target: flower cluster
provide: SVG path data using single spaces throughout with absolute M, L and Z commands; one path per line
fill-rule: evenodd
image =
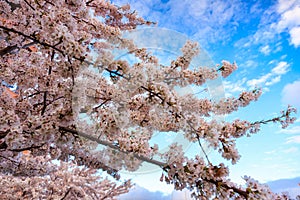
M 236 63 L 234 63 L 232 64 L 227 61 L 223 60 L 222 62 L 222 66 L 217 70 L 221 71 L 222 77 L 226 78 L 227 77 L 234 71 L 238 68 L 237 67 Z
M 250 179 L 246 178 L 246 188 L 238 186 L 228 180 L 229 169 L 222 163 L 215 165 L 211 163 L 202 144 L 203 141 L 235 165 L 240 156 L 235 145 L 236 139 L 253 133 L 257 133 L 261 125 L 270 122 L 278 122 L 285 128 L 296 120 L 292 115 L 296 110 L 290 107 L 279 116 L 271 119 L 252 122 L 237 119 L 231 122 L 217 121 L 211 117 L 216 114 L 229 114 L 256 101 L 261 94 L 261 90 L 243 92 L 236 98 L 232 97 L 216 101 L 200 98 L 192 94 L 179 95 L 175 88 L 192 85 L 201 86 L 208 80 L 221 76 L 226 77 L 236 69 L 236 65 L 222 60 L 222 66 L 217 69 L 206 66 L 198 66 L 193 69 L 189 68 L 191 61 L 200 53 L 197 43 L 188 41 L 181 50 L 182 54 L 166 66 L 158 64 L 158 59 L 144 48 L 137 48 L 131 40 L 122 38 L 122 31 L 135 29 L 138 25 L 152 25 L 131 11 L 128 5 L 119 7 L 102 0 L 87 1 L 83 0 L 63 1 L 35 0 L 17 1 L 19 0 L 0 1 L 0 36 L 0 81 L 8 85 L 1 85 L 0 102 L 0 182 L 2 188 L 9 188 L 6 192 L 0 189 L 0 199 L 38 199 L 42 198 L 65 199 L 114 199 L 120 194 L 127 192 L 131 184 L 126 182 L 119 186 L 96 175 L 97 170 L 104 170 L 118 181 L 120 177 L 118 170 L 125 169 L 131 171 L 137 170 L 142 162 L 149 162 L 162 168 L 164 172 L 161 180 L 174 185 L 175 189 L 187 188 L 193 191 L 193 196 L 197 199 L 267 199 L 282 198 L 271 193 L 270 190 Z M 194 159 L 185 157 L 180 144 L 171 144 L 168 151 L 161 153 L 157 144 L 150 145 L 155 132 L 172 132 L 181 134 L 191 142 L 199 145 L 204 159 L 197 154 Z M 114 58 L 112 51 L 116 48 L 126 50 L 139 61 L 133 64 L 124 60 Z M 11 90 L 7 86 L 15 83 L 19 87 L 17 95 L 11 95 Z M 162 161 L 155 160 L 158 156 Z
M 8 189 L 4 190 L 0 190 L 0 195 L 1 199 L 13 199 L 17 198 L 24 199 L 38 199 L 42 198 L 44 199 L 48 198 L 59 199 L 98 199 L 105 198 L 116 199 L 115 197 L 121 194 L 126 193 L 131 186 L 131 182 L 127 181 L 122 184 L 117 184 L 103 178 L 96 174 L 96 170 L 77 167 L 69 163 L 61 162 L 59 167 L 56 167 L 48 163 L 54 170 L 47 176 L 43 176 L 25 177 L 21 179 L 15 176 L 9 175 L 2 175 L 0 182 L 2 187 Z M 40 162 L 44 162 L 46 160 L 39 160 Z

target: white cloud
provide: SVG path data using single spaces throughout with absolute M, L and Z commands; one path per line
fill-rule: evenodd
M 234 82 L 224 81 L 224 85 L 226 93 L 226 96 L 230 96 L 235 92 L 239 92 L 244 91 L 248 88 L 246 86 L 250 87 L 250 89 L 253 88 L 258 87 L 262 87 L 264 92 L 268 92 L 269 88 L 268 87 L 273 85 L 281 81 L 281 79 L 282 75 L 286 74 L 290 69 L 289 68 L 290 64 L 284 61 L 278 62 L 275 60 L 269 61 L 269 65 L 276 65 L 269 72 L 265 74 L 260 76 L 260 77 L 248 80 L 245 77 L 241 80 Z M 257 63 L 251 60 L 248 60 L 241 66 L 246 67 L 255 66 Z
M 281 56 L 280 59 L 282 59 L 282 60 L 286 58 L 287 56 L 287 54 L 285 54 Z
M 282 75 L 288 72 L 289 68 L 288 70 L 289 64 L 286 62 L 282 61 L 278 63 L 276 67 L 272 69 L 272 73 L 279 75 Z
M 296 6 L 284 12 L 281 16 L 281 18 L 277 25 L 277 28 L 279 32 L 284 31 L 284 29 L 290 29 L 296 26 L 300 25 L 300 6 Z
M 276 150 L 272 150 L 272 151 L 263 152 L 268 155 L 273 155 L 277 153 L 277 151 Z
M 272 74 L 271 73 L 267 73 L 269 74 L 264 75 L 257 79 L 252 79 L 248 81 L 247 80 L 247 85 L 251 87 L 261 86 L 265 84 L 267 81 L 267 80 L 271 78 Z
M 256 68 L 258 65 L 259 64 L 255 61 L 251 60 L 247 60 L 242 66 L 243 67 L 252 68 Z
M 296 47 L 296 48 L 300 46 L 300 5 L 299 0 L 297 5 L 295 1 L 288 1 L 282 0 L 284 1 L 279 1 L 278 8 L 278 13 L 282 13 L 279 21 L 275 26 L 278 33 L 285 32 L 287 31 L 290 35 L 290 43 Z
M 243 80 L 239 80 L 235 82 L 231 82 L 226 80 L 223 81 L 225 92 L 226 90 L 226 96 L 230 96 L 234 95 L 232 93 L 238 92 L 239 93 L 246 90 L 247 89 L 243 86 L 246 81 L 246 78 L 241 79 Z
M 273 50 L 271 50 L 275 53 L 280 52 L 282 49 L 281 43 L 280 42 L 276 44 L 276 48 Z
M 258 3 L 253 4 L 250 9 L 250 13 L 254 15 L 257 15 L 261 13 L 262 11 L 261 5 L 260 2 L 256 2 Z
M 269 55 L 271 51 L 270 46 L 268 45 L 266 45 L 260 48 L 260 52 L 261 52 L 265 55 Z
M 188 189 L 184 189 L 181 191 L 173 191 L 172 196 L 172 200 L 180 200 L 184 199 L 188 200 L 192 200 L 191 195 L 191 191 L 187 190 Z
M 268 64 L 270 65 L 276 63 L 277 60 L 271 60 L 271 62 L 270 60 Z
M 255 87 L 260 86 L 258 87 L 268 86 L 274 85 L 276 83 L 280 82 L 281 78 L 282 75 L 286 74 L 289 70 L 290 63 L 289 65 L 287 62 L 281 61 L 268 73 L 264 75 L 263 74 L 260 78 L 254 79 L 250 79 L 252 80 L 247 81 L 247 85 L 252 88 Z M 275 61 L 274 61 L 269 62 L 274 65 Z M 268 88 L 266 87 L 264 91 L 268 91 Z
M 171 194 L 174 189 L 173 189 L 172 185 L 168 185 L 161 182 L 159 180 L 161 176 L 161 170 L 160 172 L 158 167 L 155 171 L 155 169 L 151 168 L 151 166 L 145 166 L 144 171 L 146 168 L 146 171 L 139 173 L 140 172 L 134 173 L 130 173 L 123 171 L 123 174 L 121 171 L 121 175 L 124 180 L 126 180 L 131 179 L 133 183 L 137 184 L 140 187 L 146 188 L 148 191 L 153 192 L 161 191 L 164 195 L 168 195 Z M 158 199 L 156 198 L 151 198 L 154 199 Z
M 238 46 L 244 46 L 244 44 L 262 44 L 278 42 L 278 41 L 283 38 L 279 35 L 282 33 L 288 33 L 290 37 L 290 44 L 295 46 L 296 48 L 300 46 L 300 38 L 299 34 L 300 20 L 300 0 L 280 0 L 274 5 L 276 6 L 271 6 L 261 14 L 261 18 L 260 23 L 258 26 L 258 30 L 252 35 L 250 35 L 246 38 L 241 39 L 240 44 L 242 40 L 242 44 Z M 272 48 L 271 44 L 270 46 L 271 52 L 281 51 L 281 47 L 279 46 Z M 264 46 L 259 50 L 262 52 L 264 51 L 263 47 L 268 48 Z
M 292 126 L 292 127 L 284 129 L 282 129 L 278 132 L 280 133 L 291 134 L 300 134 L 300 126 Z
M 269 81 L 265 83 L 267 84 L 264 85 L 269 86 L 270 86 L 275 84 L 279 82 L 280 82 L 281 78 L 281 76 L 277 76 L 273 78 Z
M 295 143 L 300 144 L 300 135 L 298 135 L 296 136 L 289 137 L 286 139 L 286 143 Z
M 203 43 L 221 41 L 225 41 L 228 37 L 235 32 L 239 20 L 243 14 L 241 9 L 242 3 L 236 0 L 228 1 L 217 0 L 215 1 L 203 0 L 199 1 L 189 0 L 182 1 L 174 0 L 170 0 L 168 4 L 170 6 L 170 10 L 166 13 L 164 18 L 169 18 L 168 15 L 177 20 L 172 22 L 178 31 L 178 25 L 181 26 L 181 31 L 189 31 L 193 33 L 193 38 L 200 41 Z M 162 17 L 161 22 L 164 23 L 164 19 Z
M 239 23 L 239 21 L 243 21 L 248 18 L 245 17 L 246 14 L 244 9 L 247 3 L 242 2 L 238 0 L 232 0 L 228 1 L 218 0 L 213 1 L 209 0 L 193 1 L 195 0 L 186 0 L 182 1 L 178 0 L 170 0 L 166 1 L 154 0 L 145 0 L 141 1 L 131 0 L 112 0 L 119 5 L 127 3 L 143 17 L 148 20 L 159 22 L 158 25 L 163 27 L 172 29 L 186 34 L 193 35 L 193 38 L 203 43 L 225 41 L 233 34 L 234 34 Z
M 171 194 L 165 195 L 167 194 L 164 194 L 160 191 L 151 191 L 146 188 L 142 187 L 138 185 L 135 185 L 134 187 L 130 189 L 128 193 L 120 195 L 118 199 L 121 200 L 133 200 L 131 199 L 139 200 L 146 200 L 155 199 L 168 200 L 172 197 Z
M 243 48 L 247 48 L 251 46 L 252 44 L 250 40 L 249 42 L 249 38 L 243 38 L 239 40 L 234 43 L 234 47 L 241 48 L 242 47 Z
M 282 91 L 281 96 L 282 94 L 282 102 L 285 104 L 289 104 L 294 106 L 300 108 L 300 80 L 296 81 L 293 81 L 295 82 L 285 85 L 285 86 Z
M 277 6 L 277 11 L 278 13 L 282 13 L 291 8 L 298 0 L 279 0 Z
M 197 18 L 200 17 L 205 14 L 205 10 L 207 10 L 209 6 L 207 1 L 201 1 L 203 2 L 197 1 L 194 2 L 194 3 L 187 1 L 188 6 L 190 9 L 189 8 L 190 13 L 192 16 Z
M 282 151 L 285 153 L 294 153 L 298 152 L 298 148 L 296 147 L 291 147 Z
M 291 42 L 296 48 L 300 46 L 300 26 L 292 28 L 289 32 L 291 37 Z
M 273 47 L 273 44 L 271 48 L 271 46 L 267 44 L 268 45 L 264 45 L 259 48 L 259 51 L 265 55 L 270 55 L 271 52 L 274 53 L 280 52 L 282 49 L 281 42 L 279 42 L 275 44 Z

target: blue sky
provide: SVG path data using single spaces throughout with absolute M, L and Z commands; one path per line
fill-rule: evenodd
M 224 60 L 238 63 L 239 69 L 223 82 L 227 96 L 236 95 L 240 92 L 258 86 L 263 88 L 263 94 L 258 101 L 226 118 L 229 119 L 239 118 L 251 120 L 259 120 L 273 117 L 290 104 L 294 105 L 300 111 L 300 0 L 250 0 L 246 1 L 230 0 L 145 0 L 141 1 L 133 0 L 114 0 L 113 2 L 119 5 L 128 3 L 145 19 L 158 22 L 158 26 L 178 31 L 199 42 L 202 48 L 206 50 L 216 64 Z M 300 119 L 295 124 L 282 131 L 277 124 L 264 125 L 259 134 L 238 141 L 238 147 L 242 156 L 238 164 L 232 167 L 231 178 L 237 182 L 241 182 L 240 177 L 246 174 L 263 182 L 279 179 L 300 177 Z M 144 187 L 155 190 L 163 187 L 159 184 L 152 184 L 154 175 L 142 178 L 146 183 L 140 183 Z

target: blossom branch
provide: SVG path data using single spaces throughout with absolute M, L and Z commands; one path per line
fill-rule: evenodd
M 281 111 L 281 113 L 282 115 L 278 117 L 275 117 L 271 119 L 258 121 L 250 124 L 253 126 L 261 124 L 266 124 L 270 122 L 275 122 L 273 123 L 280 122 L 282 126 L 282 128 L 286 128 L 288 125 L 293 123 L 296 119 L 295 117 L 291 117 L 291 114 L 294 113 L 296 114 L 297 113 L 297 109 L 289 105 L 287 109 L 287 110 L 283 111 L 285 110 Z
M 136 154 L 136 153 L 131 152 L 127 152 L 122 150 L 115 144 L 113 144 L 109 142 L 102 140 L 99 139 L 88 134 L 72 129 L 65 127 L 59 127 L 60 130 L 68 132 L 85 138 L 98 143 L 99 144 L 106 146 L 119 151 L 120 152 L 124 153 L 131 154 L 136 158 L 143 161 L 156 165 L 160 167 L 163 167 L 167 165 L 168 164 L 158 161 L 154 160 L 144 156 Z
M 92 141 L 97 142 L 97 143 L 111 148 L 119 151 L 120 152 L 128 154 L 133 156 L 138 159 L 155 165 L 161 168 L 166 172 L 170 172 L 168 171 L 172 168 L 169 167 L 173 165 L 173 163 L 168 164 L 156 160 L 150 159 L 147 157 L 133 153 L 133 152 L 122 151 L 116 144 L 113 144 L 109 142 L 101 140 L 88 134 L 72 129 L 65 127 L 60 127 L 59 126 L 60 130 L 68 132 L 85 138 Z M 229 184 L 228 182 L 224 182 L 223 180 L 214 179 L 210 178 L 200 177 L 200 180 L 199 180 L 195 182 L 196 186 L 197 187 L 201 187 L 201 183 L 202 181 L 207 182 L 213 184 L 217 187 L 220 188 L 220 187 L 226 190 L 231 190 L 234 192 L 247 199 L 249 195 L 249 191 L 241 189 L 235 186 Z M 213 166 L 213 169 L 217 171 L 215 172 L 218 176 L 222 175 L 217 172 L 222 169 L 217 167 Z M 187 173 L 186 168 L 189 165 L 185 165 L 181 167 L 183 168 L 185 172 L 183 173 Z M 176 169 L 181 171 L 181 168 Z M 185 175 L 189 176 L 188 174 Z M 212 164 L 209 165 L 212 166 Z
M 41 46 L 49 47 L 57 51 L 63 55 L 64 56 L 65 56 L 64 52 L 56 47 L 52 45 L 45 42 L 39 41 L 39 40 L 35 38 L 37 37 L 27 35 L 19 31 L 12 28 L 10 28 L 0 25 L 0 28 L 6 31 L 15 33 L 22 36 L 35 42 L 38 44 L 43 45 Z

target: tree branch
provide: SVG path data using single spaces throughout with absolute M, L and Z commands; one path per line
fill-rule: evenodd
M 41 147 L 45 145 L 45 143 L 42 144 L 37 146 L 32 146 L 34 145 L 27 147 L 25 147 L 17 149 L 7 149 L 14 152 L 21 152 L 27 150 L 35 149 L 39 149 Z
M 141 156 L 131 152 L 127 152 L 122 150 L 117 146 L 106 141 L 101 140 L 85 133 L 72 129 L 65 127 L 59 127 L 60 130 L 63 131 L 71 133 L 85 138 L 92 141 L 97 142 L 97 143 L 111 148 L 119 151 L 120 152 L 128 154 L 130 153 L 131 154 L 136 158 L 138 159 L 160 167 L 166 171 L 168 164 L 156 160 L 150 159 L 144 156 Z M 232 186 L 230 186 L 222 181 L 219 181 L 211 179 L 205 178 L 201 178 L 202 181 L 208 182 L 213 184 L 217 186 L 218 187 L 222 187 L 226 189 L 231 189 L 236 193 L 242 196 L 246 199 L 247 199 L 248 195 L 249 194 L 245 191 L 236 187 Z M 197 187 L 200 183 L 200 181 L 196 183 Z
M 20 48 L 15 44 L 16 45 L 12 45 L 5 48 L 1 50 L 0 51 L 0 56 L 4 56 L 6 54 L 10 53 L 15 50 Z
M 39 40 L 32 36 L 27 35 L 23 33 L 12 28 L 10 28 L 0 25 L 0 28 L 6 31 L 15 33 L 31 40 L 43 46 L 52 48 L 53 49 L 57 51 L 63 55 L 64 57 L 65 55 L 65 53 L 61 50 L 54 46 L 45 42 L 43 42 Z
M 119 148 L 118 146 L 106 141 L 101 140 L 97 138 L 82 132 L 72 129 L 65 127 L 59 127 L 59 130 L 71 133 L 75 135 L 77 135 L 85 138 L 92 141 L 97 142 L 97 143 L 111 148 L 119 151 L 120 152 L 128 154 L 131 154 L 136 158 L 143 161 L 153 164 L 162 168 L 168 165 L 169 164 L 165 163 L 151 159 L 147 157 L 136 154 L 136 153 L 124 151 Z
M 33 10 L 35 10 L 35 8 L 29 3 L 25 0 L 23 1 Z
M 233 190 L 236 193 L 242 196 L 246 199 L 248 199 L 248 194 L 249 196 L 248 192 L 247 192 L 236 187 L 230 186 L 222 181 L 218 181 L 211 179 L 202 179 L 205 181 L 213 184 L 217 187 L 222 187 L 229 190 Z M 196 183 L 197 185 L 200 183 Z
M 46 110 L 47 106 L 47 91 L 45 91 L 43 97 L 43 109 L 42 107 L 41 115 L 43 116 Z

